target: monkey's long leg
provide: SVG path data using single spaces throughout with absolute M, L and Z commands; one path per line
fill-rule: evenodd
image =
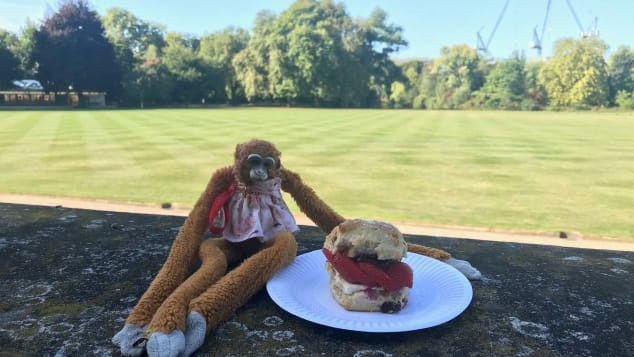
M 200 296 L 192 301 L 190 305 L 190 310 L 200 313 L 205 319 L 207 323 L 207 332 L 216 328 L 223 322 L 227 320 L 257 292 L 261 289 L 270 278 L 280 269 L 293 261 L 297 251 L 297 244 L 293 235 L 287 231 L 278 235 L 264 248 L 247 259 L 212 286 Z
M 203 242 L 200 247 L 199 256 L 202 263 L 199 269 L 186 280 L 171 294 L 168 297 L 159 308 L 148 326 L 148 332 L 158 332 L 168 333 L 176 329 L 183 331 L 185 328 L 185 319 L 187 314 L 190 301 L 206 290 L 226 273 L 228 264 L 238 260 L 241 257 L 228 244 L 224 239 L 210 239 Z
M 134 324 L 138 326 L 144 326 L 148 324 L 159 307 L 168 296 L 185 280 L 196 257 L 204 234 L 208 226 L 208 217 L 212 200 L 221 192 L 229 186 L 233 179 L 232 167 L 226 167 L 216 171 L 208 183 L 206 189 L 201 195 L 184 223 L 173 244 L 165 263 L 151 284 L 126 320 L 126 324 Z

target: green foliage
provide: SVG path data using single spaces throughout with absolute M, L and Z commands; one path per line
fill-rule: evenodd
M 32 78 L 35 76 L 38 71 L 38 66 L 32 59 L 35 43 L 35 35 L 37 31 L 37 26 L 32 22 L 28 21 L 26 25 L 21 30 L 19 36 L 19 41 L 15 50 L 16 57 L 19 59 L 21 72 L 25 77 Z
M 533 110 L 542 108 L 548 103 L 547 94 L 545 90 L 538 80 L 539 74 L 544 64 L 543 62 L 533 62 L 525 64 L 525 78 L 526 98 L 522 103 L 522 110 Z
M 67 0 L 60 6 L 58 10 L 45 20 L 35 33 L 34 40 L 32 59 L 39 67 L 37 76 L 48 90 L 58 90 L 67 91 L 70 85 L 77 91 L 110 91 L 116 87 L 119 81 L 113 46 L 104 36 L 104 29 L 98 15 L 85 0 Z
M 546 90 L 551 105 L 555 106 L 590 107 L 604 106 L 608 104 L 609 88 L 609 78 L 607 65 L 603 56 L 608 46 L 602 41 L 596 38 L 586 38 L 581 40 L 565 39 L 557 42 L 553 56 L 543 67 L 539 74 L 539 82 Z
M 144 71 L 141 67 L 145 60 L 148 49 L 152 46 L 156 49 L 165 46 L 163 26 L 150 23 L 138 18 L 124 8 L 110 8 L 102 19 L 106 36 L 114 47 L 118 70 L 121 76 L 121 92 L 109 93 L 120 98 L 123 104 L 131 104 L 137 101 L 143 102 L 142 93 L 147 97 L 148 91 L 140 87 L 140 83 L 148 83 L 151 79 L 143 78 Z M 154 101 L 151 97 L 149 101 Z
M 271 95 L 268 77 L 269 69 L 269 57 L 271 53 L 276 54 L 272 50 L 273 25 L 278 17 L 269 11 L 260 11 L 256 16 L 253 34 L 246 48 L 239 52 L 232 61 L 233 66 L 239 83 L 243 86 L 246 98 L 250 101 L 254 101 L 257 99 L 270 99 Z
M 239 28 L 229 27 L 224 30 L 202 37 L 200 45 L 199 55 L 207 69 L 206 78 L 207 83 L 205 87 L 210 89 L 208 96 L 213 97 L 218 97 L 235 105 L 239 100 L 238 96 L 242 97 L 244 92 L 240 85 L 232 62 L 235 56 L 247 46 L 250 36 L 246 30 Z
M 405 83 L 398 81 L 392 82 L 391 88 L 390 101 L 391 107 L 398 108 L 404 108 L 411 107 L 412 99 L 408 95 Z
M 204 77 L 202 64 L 197 54 L 197 49 L 198 42 L 177 33 L 168 33 L 165 37 L 166 46 L 163 49 L 161 61 L 169 72 L 173 79 L 173 88 L 171 98 L 179 102 L 188 103 L 198 103 L 205 95 L 202 84 Z
M 435 83 L 433 96 L 435 101 L 430 102 L 432 108 L 451 109 L 460 108 L 471 98 L 472 92 L 477 90 L 483 85 L 484 79 L 484 62 L 475 49 L 466 45 L 456 45 L 449 47 L 443 47 L 441 50 L 441 56 L 435 60 L 431 74 Z
M 0 48 L 4 48 L 4 54 L 0 55 L 3 59 L 0 65 L 0 72 L 3 72 L 5 77 L 9 72 L 14 79 L 18 77 L 28 78 L 32 78 L 37 71 L 37 66 L 32 64 L 31 56 L 33 52 L 34 42 L 34 36 L 37 29 L 34 23 L 29 21 L 20 31 L 21 32 L 17 35 L 0 29 Z M 18 63 L 16 69 L 14 58 Z M 5 52 L 7 51 L 11 52 L 11 56 Z M 0 74 L 0 78 L 3 78 Z
M 622 90 L 621 90 L 617 92 L 615 99 L 616 105 L 623 110 L 633 110 L 634 108 L 634 92 L 629 92 Z
M 628 46 L 620 46 L 610 57 L 609 64 L 609 68 L 611 84 L 611 92 L 616 93 L 623 91 L 631 93 L 634 93 L 634 50 Z
M 135 56 L 140 56 L 148 50 L 150 44 L 160 48 L 164 45 L 164 26 L 148 22 L 140 19 L 125 9 L 115 7 L 108 10 L 106 14 L 102 19 L 105 30 L 105 34 L 112 44 L 119 50 L 131 52 Z
M 11 86 L 9 84 L 12 79 L 17 79 L 20 74 L 19 65 L 19 61 L 11 50 L 11 49 L 18 41 L 16 36 L 3 30 L 0 30 L 0 89 Z
M 429 62 L 418 60 L 412 60 L 399 64 L 400 73 L 400 80 L 393 83 L 391 97 L 392 101 L 397 100 L 393 105 L 399 108 L 411 108 L 420 109 L 424 108 L 424 96 L 421 95 L 420 84 L 423 80 L 423 76 L 428 75 L 430 64 Z M 401 83 L 405 86 L 402 90 L 398 87 L 394 87 L 394 83 Z M 394 92 L 395 88 L 401 90 L 397 97 Z
M 142 62 L 138 67 L 137 81 L 139 90 L 139 98 L 141 107 L 144 107 L 146 102 L 152 105 L 157 105 L 170 103 L 172 99 L 171 95 L 174 88 L 174 82 L 171 74 L 161 58 L 160 51 L 155 45 L 149 45 Z
M 247 47 L 237 55 L 233 62 L 236 73 L 248 99 L 268 98 L 289 104 L 296 103 L 335 106 L 357 106 L 375 104 L 382 98 L 388 102 L 392 83 L 399 71 L 389 58 L 389 54 L 405 43 L 401 36 L 402 28 L 386 23 L 386 13 L 376 9 L 368 19 L 352 20 L 342 5 L 328 1 L 298 0 L 277 17 L 269 13 L 259 13 L 252 37 Z
M 481 104 L 488 108 L 501 109 L 510 109 L 515 110 L 520 109 L 526 94 L 526 85 L 525 58 L 516 55 L 507 60 L 497 63 L 487 76 L 485 84 L 481 90 L 482 101 Z

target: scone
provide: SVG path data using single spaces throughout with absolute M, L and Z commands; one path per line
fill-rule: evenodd
M 407 251 L 407 245 L 398 229 L 387 222 L 353 219 L 345 221 L 333 229 L 326 239 L 323 250 L 327 259 L 326 268 L 329 274 L 330 280 L 329 286 L 332 295 L 339 304 L 347 310 L 356 311 L 380 311 L 386 313 L 392 313 L 400 311 L 407 303 L 409 291 L 413 283 L 413 273 L 411 268 L 401 261 Z

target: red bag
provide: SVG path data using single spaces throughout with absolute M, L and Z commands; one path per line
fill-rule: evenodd
M 235 191 L 235 184 L 232 184 L 229 188 L 218 195 L 214 201 L 210 209 L 209 220 L 209 229 L 212 234 L 221 234 L 229 219 L 229 212 L 226 206 L 227 203 Z

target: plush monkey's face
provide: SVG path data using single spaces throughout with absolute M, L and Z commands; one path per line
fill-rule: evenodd
M 281 167 L 280 158 L 280 153 L 271 142 L 259 140 L 253 140 L 236 146 L 235 159 L 235 167 L 239 176 L 241 181 L 248 185 L 255 182 L 265 181 L 271 178 L 279 176 L 279 168 Z

